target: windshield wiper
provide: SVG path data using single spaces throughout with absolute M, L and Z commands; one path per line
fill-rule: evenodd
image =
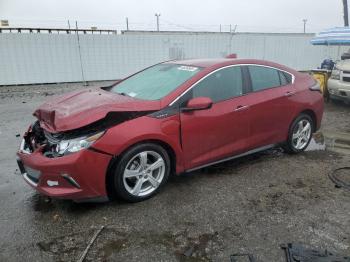
M 132 97 L 126 93 L 122 92 L 121 93 L 117 93 L 123 96 L 125 96 Z

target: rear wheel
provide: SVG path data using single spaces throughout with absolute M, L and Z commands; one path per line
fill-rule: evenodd
M 298 153 L 305 150 L 309 144 L 311 140 L 313 131 L 314 122 L 312 118 L 308 115 L 306 114 L 300 114 L 293 122 L 290 128 L 287 142 L 284 146 L 284 149 L 289 153 Z
M 117 195 L 128 202 L 138 202 L 149 198 L 156 194 L 166 182 L 169 176 L 170 170 L 170 160 L 167 152 L 161 146 L 154 144 L 148 143 L 135 146 L 122 155 L 114 173 L 114 188 Z

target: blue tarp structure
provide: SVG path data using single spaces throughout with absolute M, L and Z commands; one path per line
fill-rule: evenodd
M 316 45 L 339 45 L 337 46 L 344 45 L 350 45 L 350 27 L 336 27 L 321 32 L 316 35 L 311 41 L 311 44 Z

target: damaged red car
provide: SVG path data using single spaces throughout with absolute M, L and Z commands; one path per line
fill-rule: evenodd
M 42 194 L 52 197 L 70 199 L 77 201 L 102 201 L 117 197 L 132 202 L 144 200 L 156 194 L 168 180 L 170 174 L 180 174 L 231 159 L 277 146 L 283 146 L 287 152 L 296 153 L 303 151 L 308 145 L 314 132 L 320 128 L 323 111 L 323 98 L 318 84 L 308 75 L 275 63 L 257 60 L 235 59 L 203 59 L 165 62 L 148 68 L 108 87 L 86 89 L 55 97 L 40 106 L 33 114 L 38 120 L 31 125 L 25 134 L 17 155 L 18 164 L 26 182 Z

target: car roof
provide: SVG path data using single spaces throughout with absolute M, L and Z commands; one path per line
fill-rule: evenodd
M 239 64 L 255 64 L 273 67 L 277 68 L 294 73 L 296 71 L 283 65 L 268 61 L 264 60 L 254 59 L 239 59 L 233 58 L 235 59 L 229 58 L 216 58 L 214 59 L 198 59 L 178 60 L 174 60 L 166 62 L 167 63 L 179 64 L 184 65 L 200 67 L 205 68 L 219 68 L 225 66 Z
M 182 60 L 178 60 L 168 61 L 171 63 L 180 64 L 184 65 L 201 67 L 205 68 L 217 65 L 224 63 L 230 62 L 231 59 L 233 63 L 233 60 L 235 59 L 218 58 L 220 59 L 211 59 L 207 58 L 209 59 L 194 59 Z M 237 60 L 236 58 L 235 60 Z

